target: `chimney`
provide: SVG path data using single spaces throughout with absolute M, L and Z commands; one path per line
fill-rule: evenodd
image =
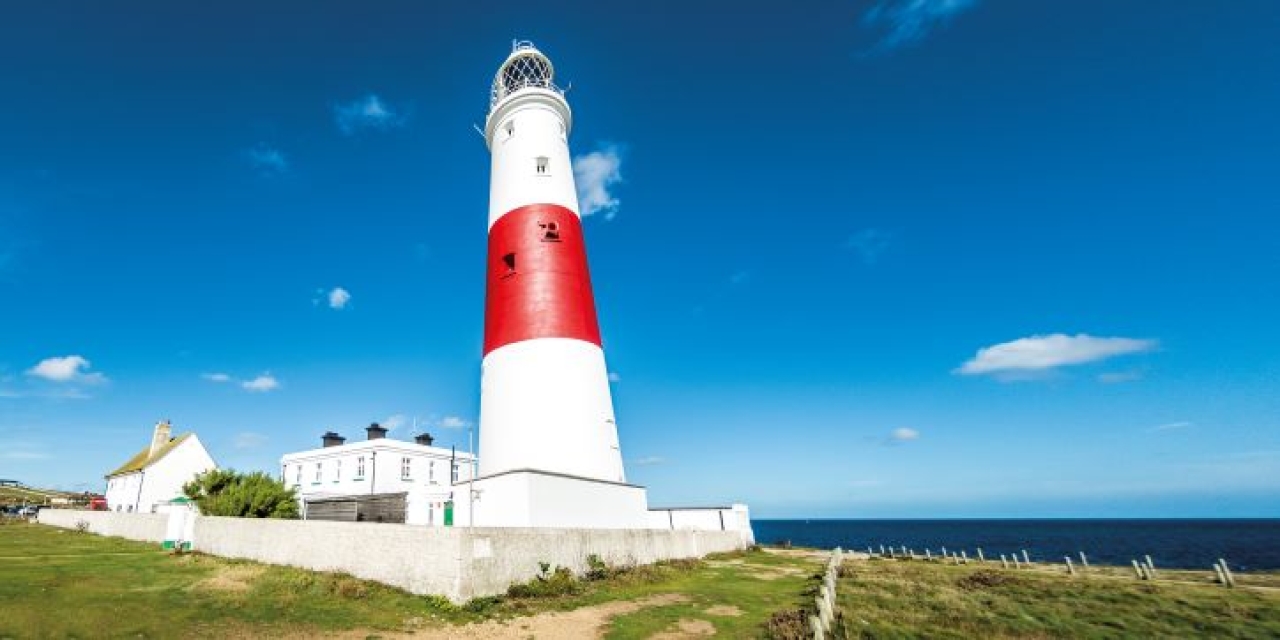
M 148 455 L 148 459 L 153 457 L 170 441 L 171 431 L 171 426 L 169 420 L 162 420 L 155 425 L 152 439 Z
M 328 431 L 322 435 L 322 439 L 323 447 L 327 448 L 344 444 L 345 438 L 332 431 Z
M 388 430 L 375 422 L 366 428 L 368 440 L 373 440 L 385 438 L 387 431 Z
M 426 446 L 431 446 L 434 440 L 434 438 L 428 433 L 423 433 L 415 436 L 415 443 Z

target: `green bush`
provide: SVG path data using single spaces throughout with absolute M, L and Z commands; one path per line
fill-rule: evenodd
M 567 595 L 575 595 L 583 592 L 584 588 L 582 584 L 567 567 L 558 567 L 549 575 L 541 575 L 526 583 L 513 584 L 508 589 L 507 595 L 512 598 L 533 598 L 556 597 Z
M 233 470 L 213 469 L 200 474 L 183 486 L 183 493 L 196 504 L 202 515 L 240 517 L 295 519 L 299 517 L 297 499 L 294 491 L 263 472 L 240 473 Z

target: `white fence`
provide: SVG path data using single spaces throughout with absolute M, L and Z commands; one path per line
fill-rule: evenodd
M 209 554 L 323 571 L 343 572 L 405 589 L 413 593 L 442 595 L 457 603 L 479 596 L 504 593 L 511 583 L 527 581 L 538 574 L 540 562 L 566 567 L 579 574 L 587 570 L 587 557 L 594 554 L 609 564 L 645 564 L 665 559 L 701 557 L 709 553 L 736 550 L 746 546 L 740 531 L 557 529 L 543 528 L 453 528 L 390 524 L 230 518 L 196 516 L 191 532 L 191 549 Z M 69 528 L 85 521 L 90 532 L 153 542 L 164 542 L 169 515 L 44 509 L 39 514 L 40 523 Z

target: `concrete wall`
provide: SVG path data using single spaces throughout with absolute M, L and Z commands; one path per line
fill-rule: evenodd
M 665 559 L 701 557 L 709 553 L 736 550 L 744 547 L 737 532 L 666 531 L 645 529 L 621 530 L 525 528 L 521 529 L 477 529 L 468 532 L 462 528 L 461 548 L 466 579 L 460 582 L 458 592 L 449 596 L 458 602 L 479 596 L 503 593 L 511 583 L 528 581 L 537 575 L 539 561 L 567 567 L 579 575 L 587 569 L 587 556 L 593 553 L 609 564 L 646 564 Z
M 38 521 L 42 524 L 74 529 L 79 521 L 88 522 L 90 532 L 106 536 L 116 536 L 134 540 L 160 543 L 164 541 L 169 516 L 165 514 L 123 513 L 104 511 L 92 511 L 44 509 L 38 513 Z
M 388 584 L 419 594 L 438 594 L 450 596 L 458 589 L 459 529 L 387 524 L 232 518 L 201 516 L 195 522 L 193 549 L 210 554 L 321 571 L 345 572 L 358 577 Z
M 421 594 L 438 594 L 460 603 L 477 596 L 503 594 L 511 583 L 528 581 L 538 574 L 540 561 L 566 567 L 579 574 L 587 570 L 587 555 L 595 554 L 610 564 L 644 564 L 664 559 L 700 557 L 709 553 L 743 548 L 740 533 L 729 531 L 614 530 L 531 528 L 451 528 L 385 524 L 282 520 L 264 520 L 200 516 L 195 518 L 193 549 L 210 554 L 315 570 L 344 572 Z M 40 512 L 41 523 L 73 528 L 78 520 L 88 521 L 92 532 L 156 542 L 163 541 L 167 519 L 164 515 L 55 510 L 47 509 Z

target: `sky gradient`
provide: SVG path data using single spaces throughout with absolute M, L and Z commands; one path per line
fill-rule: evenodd
M 21 3 L 0 24 L 0 476 L 63 489 L 103 489 L 102 476 L 146 444 L 157 419 L 197 432 L 221 466 L 275 471 L 280 454 L 315 446 L 326 429 L 356 438 L 374 420 L 406 439 L 416 427 L 464 450 L 478 417 L 488 159 L 481 136 L 491 78 L 515 38 L 532 40 L 553 59 L 576 116 L 572 137 L 597 303 L 629 480 L 646 486 L 655 507 L 747 502 L 757 517 L 1280 516 L 1280 83 L 1280 6 L 1272 2 L 1044 2 L 920 0 L 795 3 L 748 10 L 740 3 L 708 2 L 689 7 L 548 2 L 435 7 L 413 2 L 134 3 L 129 11 L 94 2 Z

